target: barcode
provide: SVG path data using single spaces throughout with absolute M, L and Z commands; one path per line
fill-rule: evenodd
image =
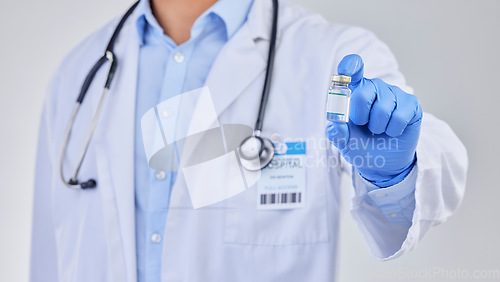
M 299 193 L 296 192 L 292 193 L 277 193 L 261 194 L 260 197 L 260 204 L 263 205 L 290 204 L 297 203 L 301 203 L 302 199 L 302 193 L 298 192 Z

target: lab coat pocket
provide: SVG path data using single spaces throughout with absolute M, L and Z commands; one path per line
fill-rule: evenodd
M 252 245 L 295 245 L 327 242 L 329 237 L 327 209 L 326 184 L 322 179 L 323 172 L 320 167 L 306 167 L 306 183 L 303 198 L 305 204 L 301 207 L 296 207 L 285 209 L 259 209 L 258 204 L 261 199 L 256 185 L 236 196 L 227 200 L 225 216 L 224 243 Z

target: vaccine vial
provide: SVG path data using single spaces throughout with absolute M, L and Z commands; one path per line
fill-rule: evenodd
M 335 122 L 343 122 L 347 123 L 349 121 L 350 103 L 351 95 L 351 91 L 348 87 L 348 85 L 351 81 L 351 77 L 343 75 L 332 75 L 332 84 L 330 88 L 327 96 L 326 111 L 327 120 Z

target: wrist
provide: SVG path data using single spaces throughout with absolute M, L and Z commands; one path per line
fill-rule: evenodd
M 416 163 L 417 157 L 416 159 L 416 152 L 411 162 L 407 165 L 399 170 L 389 171 L 373 171 L 372 169 L 366 170 L 360 168 L 355 170 L 365 179 L 371 183 L 381 188 L 388 187 L 399 183 L 405 179 L 407 175 L 411 172 Z

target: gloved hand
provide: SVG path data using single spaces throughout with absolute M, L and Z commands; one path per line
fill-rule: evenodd
M 350 119 L 348 123 L 330 122 L 326 128 L 326 136 L 339 150 L 341 154 L 359 173 L 364 178 L 380 187 L 387 187 L 398 183 L 406 177 L 414 166 L 416 159 L 415 152 L 419 137 L 422 117 L 422 111 L 418 99 L 413 95 L 406 93 L 399 88 L 388 84 L 379 79 L 368 79 L 363 77 L 364 69 L 364 64 L 360 55 L 348 55 L 338 64 L 338 73 L 353 77 L 349 86 L 352 92 L 350 111 Z

